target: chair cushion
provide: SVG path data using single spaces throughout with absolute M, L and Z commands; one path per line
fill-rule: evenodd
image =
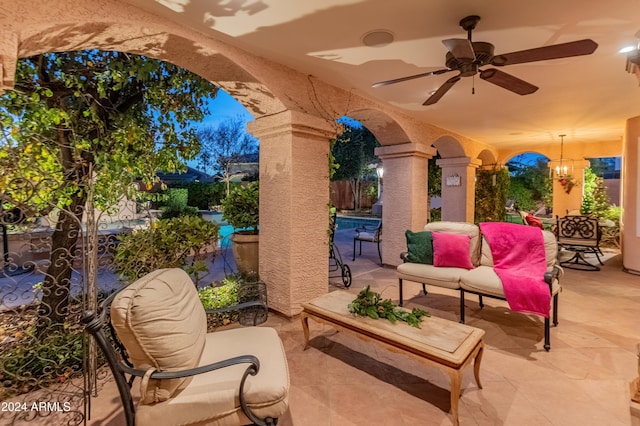
M 358 232 L 355 238 L 357 240 L 373 242 L 377 242 L 377 235 L 375 232 L 365 231 L 358 231 Z
M 280 338 L 274 329 L 266 327 L 248 327 L 211 333 L 207 334 L 205 348 L 199 365 L 205 365 L 233 357 L 248 354 L 254 355 L 260 360 L 260 368 L 257 375 L 248 377 L 245 386 L 245 396 L 248 406 L 260 418 L 270 417 L 277 418 L 286 412 L 288 404 L 289 376 L 285 353 Z M 195 376 L 182 386 L 172 399 L 152 405 L 141 405 L 136 409 L 136 425 L 228 425 L 251 424 L 240 408 L 238 393 L 241 377 L 248 364 L 240 364 Z
M 473 265 L 470 256 L 470 236 L 462 234 L 445 233 L 437 232 L 432 232 L 434 260 L 434 266 L 439 267 L 454 267 L 468 269 L 473 269 Z
M 467 235 L 471 237 L 469 248 L 469 254 L 473 265 L 475 266 L 479 265 L 480 259 L 480 236 L 479 227 L 473 224 L 462 222 L 439 221 L 427 223 L 424 228 L 425 231 L 432 231 Z
M 408 229 L 405 233 L 408 253 L 406 259 L 407 262 L 427 264 L 433 264 L 433 258 L 432 235 L 430 231 L 413 232 Z
M 145 370 L 172 371 L 191 368 L 198 365 L 204 348 L 206 329 L 206 315 L 192 280 L 186 272 L 178 268 L 158 270 L 150 273 L 131 284 L 116 296 L 111 306 L 111 321 L 118 337 L 127 350 L 130 360 L 135 368 Z M 167 400 L 186 379 L 158 380 L 153 379 L 141 386 L 141 403 L 146 404 Z

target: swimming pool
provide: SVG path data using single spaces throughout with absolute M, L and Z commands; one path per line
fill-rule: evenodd
M 350 217 L 340 216 L 336 216 L 336 222 L 338 229 L 351 229 L 360 227 L 364 226 L 373 227 L 377 227 L 380 222 L 380 219 L 374 218 Z
M 233 226 L 231 225 L 222 225 L 220 226 L 219 235 L 219 245 L 221 248 L 225 248 L 229 246 L 230 246 L 231 242 L 229 237 L 233 232 Z

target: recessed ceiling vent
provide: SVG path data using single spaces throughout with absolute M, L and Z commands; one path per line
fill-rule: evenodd
M 365 46 L 372 47 L 382 47 L 388 45 L 394 41 L 394 36 L 392 32 L 388 30 L 374 30 L 366 33 L 362 36 L 362 42 Z

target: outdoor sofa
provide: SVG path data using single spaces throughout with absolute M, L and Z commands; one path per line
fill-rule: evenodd
M 399 305 L 403 306 L 403 288 L 406 281 L 422 284 L 424 293 L 427 294 L 427 285 L 448 289 L 459 292 L 460 311 L 459 315 L 461 324 L 465 322 L 465 293 L 472 293 L 479 296 L 480 307 L 483 308 L 483 296 L 499 299 L 506 300 L 502 282 L 494 270 L 494 264 L 491 250 L 485 236 L 481 235 L 479 226 L 469 223 L 440 221 L 429 223 L 424 227 L 424 231 L 452 234 L 465 235 L 469 237 L 469 260 L 471 264 L 466 267 L 445 267 L 422 263 L 412 262 L 410 252 L 401 253 L 401 257 L 404 262 L 396 268 L 399 281 Z M 552 300 L 552 314 L 553 324 L 557 326 L 558 296 L 561 289 L 559 282 L 561 268 L 557 266 L 557 259 L 558 247 L 554 234 L 549 231 L 539 230 L 543 233 L 544 249 L 546 260 L 546 271 L 543 278 L 549 289 Z M 550 315 L 544 318 L 544 348 L 548 351 L 550 347 Z M 517 226 L 527 227 L 523 225 L 512 225 Z

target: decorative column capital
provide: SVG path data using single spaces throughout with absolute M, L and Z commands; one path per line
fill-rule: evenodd
M 375 155 L 384 161 L 385 159 L 394 158 L 407 157 L 412 156 L 417 157 L 421 157 L 429 159 L 433 157 L 437 152 L 436 148 L 417 143 L 408 142 L 406 143 L 392 145 L 388 145 L 375 148 Z
M 286 110 L 279 113 L 258 118 L 254 121 L 247 123 L 247 130 L 257 138 L 268 138 L 277 137 L 283 134 L 292 134 L 307 138 L 327 140 L 334 138 L 339 132 L 340 128 L 337 123 L 328 121 L 319 117 L 292 110 Z
M 455 167 L 468 166 L 473 168 L 477 168 L 482 165 L 481 161 L 477 159 L 472 159 L 469 157 L 455 157 L 453 158 L 442 158 L 437 160 L 436 164 L 442 168 L 447 167 Z

